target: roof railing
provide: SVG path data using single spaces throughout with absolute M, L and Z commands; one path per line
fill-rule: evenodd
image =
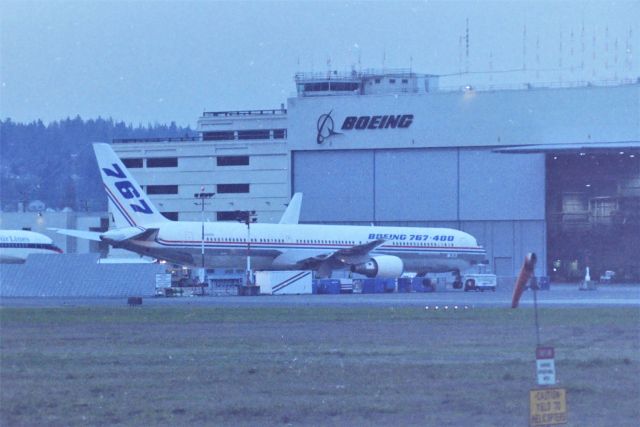
M 408 68 L 403 68 L 399 69 L 366 69 L 358 71 L 354 70 L 348 71 L 329 70 L 324 72 L 297 72 L 294 77 L 295 82 L 300 82 L 318 80 L 348 80 L 352 81 L 381 76 L 423 77 L 429 77 L 432 75 L 417 73 Z
M 151 142 L 167 142 L 200 141 L 202 140 L 201 136 L 192 136 L 188 137 L 167 137 L 137 138 L 121 138 L 113 139 L 112 142 L 116 144 L 121 143 L 128 143 Z
M 248 110 L 228 111 L 207 111 L 203 112 L 202 117 L 229 117 L 248 116 L 271 115 L 287 115 L 287 109 L 283 108 L 279 109 Z

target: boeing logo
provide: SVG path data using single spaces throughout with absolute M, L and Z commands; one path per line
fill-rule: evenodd
M 345 130 L 357 129 L 355 130 L 374 129 L 401 128 L 408 128 L 412 123 L 414 118 L 413 114 L 405 114 L 403 115 L 394 115 L 358 116 L 360 117 L 352 116 L 346 117 L 340 129 Z
M 401 115 L 347 116 L 342 123 L 341 130 L 365 130 L 405 128 L 409 128 L 413 122 L 414 114 L 403 114 Z M 322 144 L 328 138 L 334 135 L 342 134 L 334 131 L 335 126 L 333 118 L 331 116 L 332 110 L 327 114 L 322 114 L 317 121 L 317 143 Z
M 319 118 L 317 122 L 317 144 L 321 144 L 328 138 L 334 135 L 341 134 L 334 131 L 334 122 L 331 116 L 332 110 L 326 114 L 322 114 Z

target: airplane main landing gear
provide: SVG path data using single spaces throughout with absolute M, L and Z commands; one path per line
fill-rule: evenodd
M 456 289 L 462 289 L 463 285 L 461 276 L 459 271 L 456 271 L 455 274 L 455 279 L 452 285 L 453 288 Z

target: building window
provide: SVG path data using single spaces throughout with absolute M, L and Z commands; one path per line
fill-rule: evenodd
M 122 161 L 126 168 L 142 168 L 143 166 L 143 159 L 141 158 L 126 158 L 122 159 Z
M 174 221 L 178 221 L 178 216 L 179 218 L 178 212 L 162 212 L 160 213 L 168 219 Z
M 217 192 L 221 194 L 230 193 L 249 193 L 249 184 L 217 184 Z
M 219 156 L 216 158 L 217 166 L 242 166 L 249 165 L 249 156 Z
M 396 83 L 396 79 L 389 79 L 389 83 L 391 84 L 395 84 Z
M 321 82 L 317 83 L 306 83 L 304 86 L 305 91 L 309 92 L 318 91 L 328 91 L 329 89 L 329 83 L 327 82 Z
M 359 86 L 359 84 L 354 82 L 331 82 L 330 86 L 330 90 L 335 91 L 353 91 L 358 90 Z
M 178 167 L 178 159 L 175 157 L 165 157 L 161 158 L 147 158 L 147 168 L 164 167 Z
M 409 83 L 408 82 L 408 79 L 402 79 L 402 83 L 405 84 Z
M 273 138 L 276 139 L 285 139 L 287 135 L 287 130 L 285 129 L 274 129 L 273 132 Z
M 178 194 L 178 185 L 148 185 L 146 191 L 147 195 L 170 194 Z
M 237 211 L 219 211 L 221 212 L 217 212 L 217 221 L 236 221 L 239 219 L 239 215 Z
M 235 136 L 234 131 L 216 131 L 212 132 L 203 132 L 203 140 L 206 141 L 230 140 L 234 140 Z
M 257 129 L 259 130 L 246 130 L 238 131 L 238 139 L 241 140 L 266 139 L 269 139 L 270 135 L 270 130 L 263 130 Z
M 376 84 L 380 84 L 381 80 L 378 78 L 377 78 L 374 80 Z

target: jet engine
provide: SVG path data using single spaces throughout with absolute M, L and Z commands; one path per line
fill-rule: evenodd
M 401 276 L 404 270 L 404 265 L 402 260 L 395 256 L 383 255 L 381 256 L 375 256 L 364 263 L 351 266 L 351 271 L 371 278 L 376 277 L 397 277 Z

